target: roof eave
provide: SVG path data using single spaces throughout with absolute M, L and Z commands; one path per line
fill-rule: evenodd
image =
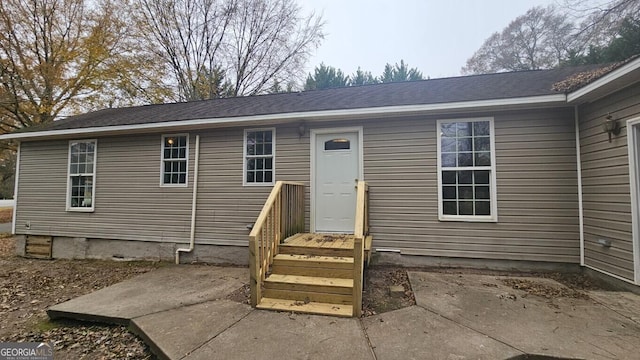
M 284 113 L 220 118 L 209 118 L 128 125 L 109 126 L 56 130 L 13 133 L 0 135 L 0 140 L 40 140 L 45 139 L 68 138 L 72 136 L 105 136 L 126 133 L 139 133 L 151 131 L 162 131 L 166 130 L 177 131 L 204 128 L 237 126 L 249 124 L 256 125 L 263 123 L 286 122 L 306 120 L 323 121 L 363 118 L 401 116 L 416 114 L 451 113 L 451 112 L 487 110 L 498 107 L 504 109 L 530 108 L 530 107 L 566 105 L 567 99 L 565 94 L 548 95 L 514 98 L 470 101 L 432 104 L 394 106 L 350 109 Z
M 640 80 L 640 57 L 616 69 L 587 85 L 567 94 L 567 102 L 574 104 L 581 104 L 601 98 L 611 93 Z

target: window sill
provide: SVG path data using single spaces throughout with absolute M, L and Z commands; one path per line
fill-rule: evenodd
M 493 217 L 477 216 L 453 216 L 439 215 L 439 221 L 446 222 L 477 222 L 494 223 L 498 222 L 497 218 Z
M 188 188 L 188 184 L 160 184 L 160 187 L 163 188 Z
M 270 187 L 274 186 L 275 182 L 270 182 L 272 183 L 244 183 L 243 186 L 246 187 Z
M 91 208 L 77 208 L 67 207 L 66 210 L 68 212 L 83 212 L 85 213 L 94 212 L 95 209 L 93 207 Z

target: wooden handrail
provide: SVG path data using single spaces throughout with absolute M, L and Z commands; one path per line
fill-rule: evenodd
M 265 203 L 249 235 L 251 304 L 254 308 L 259 304 L 262 297 L 262 285 L 273 261 L 273 257 L 278 254 L 280 242 L 287 237 L 304 230 L 304 185 L 300 183 L 277 181 Z
M 357 185 L 356 200 L 355 229 L 354 227 L 354 265 L 353 288 L 353 317 L 360 317 L 362 312 L 362 296 L 363 282 L 364 260 L 364 254 L 365 238 L 369 233 L 369 214 L 368 207 L 369 195 L 368 185 L 363 181 L 358 181 Z

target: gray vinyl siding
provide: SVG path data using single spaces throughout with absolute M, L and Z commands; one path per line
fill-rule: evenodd
M 306 128 L 363 126 L 365 179 L 370 185 L 371 231 L 374 237 L 374 247 L 400 250 L 404 254 L 476 258 L 563 262 L 578 263 L 579 259 L 575 141 L 572 109 L 557 109 L 474 114 L 473 117 L 491 116 L 495 117 L 498 209 L 498 223 L 438 222 L 436 146 L 436 120 L 443 117 L 416 117 L 306 124 Z M 67 141 L 25 142 L 22 147 L 17 213 L 18 233 L 116 239 L 177 242 L 187 242 L 189 237 L 195 134 L 201 136 L 196 238 L 196 243 L 246 246 L 249 232 L 246 226 L 255 222 L 271 186 L 242 186 L 243 156 L 243 127 L 190 132 L 189 186 L 185 188 L 161 188 L 159 184 L 161 134 L 139 136 L 98 138 L 98 149 L 95 213 L 65 213 L 67 157 Z M 276 144 L 275 165 L 276 179 L 303 182 L 306 186 L 306 215 L 308 229 L 310 210 L 310 143 L 309 130 L 301 137 L 296 124 L 276 125 Z M 31 221 L 31 230 L 24 229 L 25 221 Z M 468 114 L 448 118 L 469 118 Z
M 391 121 L 377 122 L 365 127 L 364 140 L 365 177 L 370 186 L 371 229 L 375 247 L 399 250 L 404 254 L 472 258 L 544 261 L 576 263 L 579 259 L 576 164 L 574 127 L 571 110 L 557 110 L 473 115 L 478 116 L 494 116 L 495 122 L 498 223 L 438 221 L 436 119 L 418 119 L 400 123 Z
M 191 194 L 194 136 L 190 137 L 189 176 L 188 187 L 160 187 L 161 134 L 145 136 L 109 137 L 98 139 L 96 156 L 95 209 L 94 213 L 66 212 L 68 141 L 27 142 L 21 143 L 21 152 L 16 223 L 16 233 L 23 234 L 49 235 L 94 238 L 163 241 L 176 241 L 188 239 L 190 224 Z M 26 227 L 28 221 L 30 229 Z
M 585 252 L 585 264 L 631 280 L 634 278 L 633 249 L 631 206 L 626 120 L 640 116 L 640 84 L 618 92 L 580 108 L 579 114 L 583 197 Z M 608 113 L 618 120 L 622 128 L 620 135 L 614 136 L 610 144 L 607 135 L 603 130 L 602 124 Z M 611 240 L 612 247 L 606 248 L 597 243 L 599 239 Z

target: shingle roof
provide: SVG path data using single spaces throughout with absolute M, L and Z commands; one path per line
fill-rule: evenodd
M 553 89 L 553 84 L 563 80 L 575 74 L 596 69 L 603 66 L 590 66 L 570 67 L 548 70 L 527 71 L 443 78 L 418 81 L 379 84 L 301 92 L 218 99 L 190 102 L 149 105 L 125 108 L 106 109 L 75 116 L 40 127 L 28 129 L 34 131 L 60 130 L 123 125 L 133 125 L 197 119 L 223 118 L 272 114 L 382 107 L 392 106 L 433 104 L 553 95 L 561 93 Z

